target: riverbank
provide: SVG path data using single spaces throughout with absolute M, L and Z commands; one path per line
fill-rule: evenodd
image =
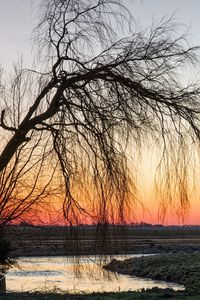
M 158 254 L 158 255 L 134 258 L 127 259 L 122 261 L 114 259 L 107 265 L 106 264 L 105 269 L 123 274 L 128 274 L 128 275 L 141 277 L 177 283 L 185 286 L 187 291 L 195 291 L 200 293 L 200 253 L 181 253 L 177 254 Z
M 175 292 L 169 289 L 162 290 L 155 288 L 154 289 L 145 291 L 137 292 L 130 292 L 108 293 L 98 293 L 86 295 L 87 294 L 72 295 L 74 294 L 66 294 L 44 293 L 46 294 L 38 293 L 15 293 L 0 295 L 0 300 L 163 300 L 200 300 L 200 293 L 196 294 L 187 292 Z
M 200 253 L 194 253 L 190 254 L 182 253 L 178 254 L 159 255 L 133 258 L 122 261 L 116 260 L 112 260 L 106 267 L 107 269 L 124 274 L 135 275 L 142 277 L 179 283 L 185 286 L 187 290 L 181 291 L 175 291 L 169 288 L 165 289 L 154 288 L 146 290 L 126 292 L 108 293 L 99 293 L 87 294 L 83 293 L 79 294 L 61 294 L 60 290 L 56 290 L 51 294 L 47 289 L 46 293 L 37 292 L 31 293 L 9 293 L 0 295 L 0 300 L 157 300 L 161 299 L 178 300 L 200 300 Z
M 57 290 L 52 293 L 48 292 L 44 293 L 39 292 L 31 293 L 9 293 L 0 295 L 0 300 L 200 300 L 200 253 L 181 253 L 177 254 L 172 254 L 137 257 L 121 261 L 114 259 L 104 268 L 124 274 L 134 275 L 142 277 L 178 283 L 185 286 L 187 290 L 179 291 L 175 291 L 169 288 L 165 289 L 160 289 L 156 287 L 151 289 L 138 291 L 109 293 L 97 293 L 87 294 L 83 293 L 73 294 L 61 294 L 59 290 Z
M 109 250 L 112 254 L 121 253 L 159 253 L 159 255 L 130 259 L 122 261 L 113 260 L 107 267 L 110 270 L 125 274 L 152 279 L 178 283 L 186 287 L 186 291 L 175 292 L 170 289 L 161 290 L 157 288 L 148 291 L 93 294 L 86 295 L 86 294 L 75 295 L 48 293 L 43 294 L 38 292 L 32 293 L 9 293 L 4 295 L 0 295 L 0 300 L 101 300 L 157 300 L 161 299 L 178 300 L 200 300 L 200 230 L 180 229 L 152 229 L 144 230 L 128 228 L 130 230 L 118 234 L 111 233 L 107 251 Z M 67 255 L 76 254 L 73 249 L 77 245 L 77 241 L 75 237 L 69 237 L 66 228 L 21 228 L 17 228 L 17 236 L 13 230 L 8 232 L 13 244 L 13 253 L 16 255 L 32 256 L 31 255 L 45 256 L 48 248 L 48 255 Z M 98 241 L 93 231 L 88 229 L 81 232 L 79 239 L 79 244 L 80 248 L 77 249 L 77 254 L 91 254 L 98 253 L 96 246 Z

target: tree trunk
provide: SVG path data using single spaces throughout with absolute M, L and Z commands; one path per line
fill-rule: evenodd
M 0 274 L 0 292 L 6 292 L 6 280 L 4 275 L 2 274 Z

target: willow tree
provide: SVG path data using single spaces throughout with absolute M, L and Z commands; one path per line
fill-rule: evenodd
M 39 210 L 50 195 L 63 198 L 63 211 L 68 222 L 72 224 L 87 220 L 104 223 L 113 221 L 120 222 L 124 221 L 127 211 L 134 199 L 137 187 L 134 180 L 134 168 L 130 166 L 127 154 L 127 148 L 131 141 L 133 146 L 132 151 L 137 153 L 143 143 L 147 143 L 150 138 L 159 140 L 162 148 L 166 180 L 161 183 L 166 201 L 172 201 L 174 196 L 181 201 L 182 206 L 188 201 L 185 151 L 187 140 L 199 141 L 199 121 L 200 111 L 199 98 L 200 90 L 197 85 L 184 83 L 180 76 L 181 72 L 188 72 L 188 66 L 197 64 L 196 47 L 191 47 L 187 41 L 187 36 L 181 35 L 172 20 L 164 20 L 144 31 L 138 30 L 133 18 L 121 0 L 42 0 L 38 11 L 39 21 L 34 31 L 37 68 L 30 70 L 18 65 L 7 83 L 2 78 L 1 89 L 1 116 L 0 120 L 2 143 L 0 158 L 0 207 L 1 223 L 18 218 L 33 207 Z

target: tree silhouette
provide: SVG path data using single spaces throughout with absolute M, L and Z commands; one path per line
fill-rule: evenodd
M 0 276 L 7 271 L 9 267 L 15 263 L 14 259 L 9 256 L 9 254 L 11 250 L 11 246 L 10 241 L 6 238 L 6 234 L 3 227 L 0 227 Z
M 39 70 L 28 70 L 19 65 L 15 67 L 11 81 L 5 88 L 2 81 L 1 88 L 3 103 L 1 113 L 2 151 L 0 155 L 0 206 L 1 224 L 15 219 L 30 211 L 34 204 L 39 211 L 45 197 L 62 195 L 65 216 L 70 224 L 78 223 L 83 220 L 83 216 L 98 223 L 123 222 L 129 207 L 135 198 L 135 184 L 133 170 L 129 165 L 126 146 L 133 142 L 133 151 L 138 152 L 145 138 L 159 139 L 162 147 L 164 167 L 167 176 L 160 183 L 166 201 L 172 201 L 174 195 L 181 200 L 182 207 L 188 201 L 187 186 L 187 176 L 185 154 L 187 140 L 199 141 L 199 87 L 193 84 L 184 84 L 179 75 L 183 70 L 187 72 L 187 66 L 196 64 L 198 60 L 195 54 L 199 47 L 189 47 L 186 36 L 178 34 L 172 20 L 162 20 L 158 25 L 154 25 L 146 31 L 137 30 L 133 19 L 128 10 L 121 1 L 105 0 L 42 0 L 40 8 L 40 20 L 34 32 Z M 175 188 L 175 194 L 172 193 L 171 187 Z M 174 159 L 179 154 L 179 161 Z

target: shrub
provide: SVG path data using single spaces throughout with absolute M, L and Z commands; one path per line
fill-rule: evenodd
M 9 256 L 9 254 L 11 250 L 11 244 L 9 240 L 6 237 L 5 231 L 3 227 L 0 227 L 0 271 L 1 273 L 5 273 L 8 268 L 14 263 L 14 259 Z

